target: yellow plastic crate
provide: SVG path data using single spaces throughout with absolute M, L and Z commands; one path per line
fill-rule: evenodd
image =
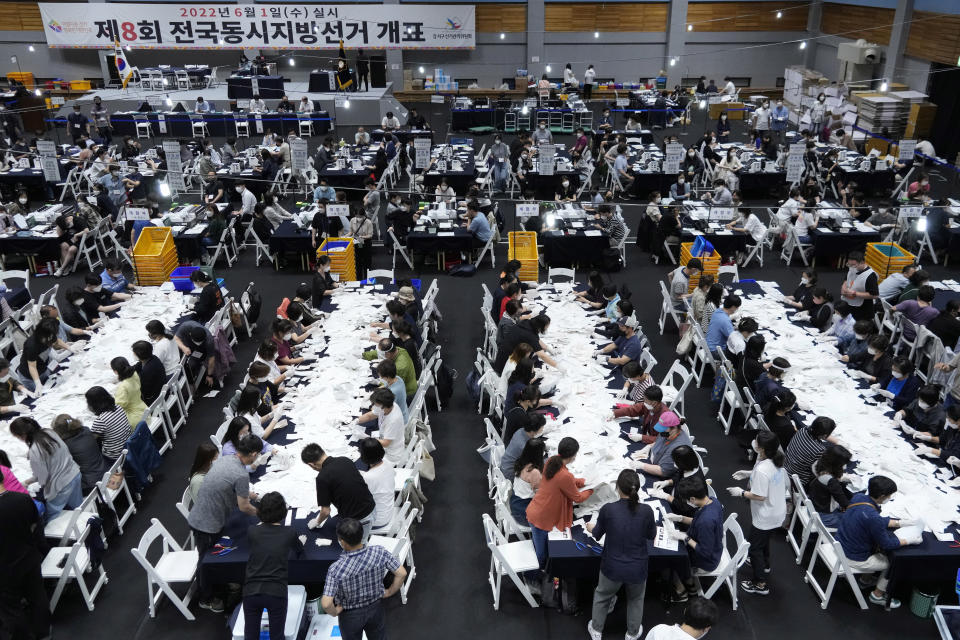
M 868 265 L 878 276 L 878 281 L 882 281 L 892 273 L 900 272 L 905 266 L 916 263 L 916 256 L 896 243 L 868 243 L 866 247 L 865 258 Z
M 537 245 L 537 233 L 524 231 L 508 232 L 508 260 L 517 260 L 522 264 L 517 273 L 518 277 L 521 281 L 529 281 L 536 282 L 539 278 L 539 259 Z
M 171 272 L 178 266 L 178 259 L 171 228 L 167 227 L 147 227 L 141 232 L 133 251 L 133 258 L 135 275 L 138 285 L 160 285 L 168 280 Z
M 703 273 L 711 274 L 716 277 L 722 261 L 721 255 L 715 250 L 714 255 L 709 257 L 698 256 L 703 265 Z M 692 254 L 693 242 L 688 243 L 681 243 L 680 265 L 685 266 L 689 260 L 694 257 Z M 699 282 L 699 275 L 695 275 L 690 277 L 688 288 L 688 292 L 693 292 L 696 288 Z
M 325 240 L 316 251 L 316 256 L 326 255 L 330 257 L 331 267 L 331 273 L 337 273 L 342 281 L 356 280 L 356 268 L 354 242 L 353 238 L 331 237 Z

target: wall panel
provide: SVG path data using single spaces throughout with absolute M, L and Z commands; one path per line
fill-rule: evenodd
M 731 2 L 691 2 L 688 6 L 687 23 L 692 24 L 694 32 L 765 31 L 802 31 L 806 29 L 808 6 L 794 2 L 729 1 Z M 780 10 L 783 16 L 778 19 L 775 14 Z
M 914 22 L 908 38 L 905 53 L 916 58 L 938 62 L 951 65 L 955 64 L 960 56 L 960 16 L 916 11 L 912 14 Z
M 476 4 L 476 32 L 526 32 L 526 13 L 527 9 L 525 4 Z
M 609 5 L 598 3 L 577 3 L 546 3 L 545 8 L 545 30 L 549 32 L 580 32 L 584 31 L 617 32 L 664 32 L 667 27 L 668 3 L 620 3 Z
M 890 9 L 832 3 L 824 3 L 821 22 L 821 31 L 827 34 L 838 35 L 855 39 L 862 38 L 874 43 L 885 45 L 889 44 L 891 29 L 890 25 L 894 22 L 895 11 Z

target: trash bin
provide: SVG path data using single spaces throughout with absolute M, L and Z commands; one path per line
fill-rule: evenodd
M 939 590 L 930 585 L 914 587 L 910 602 L 910 610 L 917 617 L 926 619 L 932 617 L 934 612 L 939 595 Z

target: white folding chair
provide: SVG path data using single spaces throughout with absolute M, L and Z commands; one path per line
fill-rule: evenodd
M 711 571 L 706 571 L 698 569 L 693 572 L 699 595 L 708 599 L 712 598 L 722 585 L 726 585 L 730 591 L 733 611 L 737 611 L 738 601 L 737 594 L 738 590 L 737 577 L 737 571 L 745 562 L 749 551 L 750 543 L 745 540 L 742 530 L 737 521 L 737 513 L 730 513 L 723 525 L 723 535 L 724 541 L 721 559 L 717 567 Z M 712 578 L 713 581 L 705 592 L 701 582 L 702 578 Z M 730 548 L 726 547 L 728 534 L 732 535 L 735 544 Z
M 193 583 L 200 558 L 196 549 L 187 550 L 180 546 L 157 518 L 152 518 L 150 527 L 144 533 L 137 547 L 130 551 L 147 573 L 148 599 L 150 618 L 155 617 L 156 607 L 164 593 L 188 621 L 193 621 L 195 617 L 188 608 L 193 590 Z M 148 558 L 149 549 L 158 538 L 161 542 L 161 555 L 154 565 Z M 190 585 L 184 597 L 180 598 L 173 589 L 171 584 L 186 583 Z
M 718 411 L 717 418 L 724 428 L 725 435 L 729 435 L 734 419 L 735 415 L 738 410 L 745 416 L 745 422 L 749 410 L 746 406 L 740 394 L 739 388 L 731 374 L 731 371 L 725 366 L 721 366 L 719 372 L 724 381 L 724 387 Z
M 116 514 L 118 531 L 122 535 L 124 531 L 123 527 L 132 515 L 136 513 L 137 509 L 124 472 L 124 465 L 127 455 L 126 448 L 107 472 L 104 473 L 101 481 L 96 484 L 97 491 L 92 493 L 97 493 L 104 502 Z M 111 477 L 117 473 L 121 479 L 119 487 L 113 488 L 108 487 Z M 118 509 L 118 500 L 122 496 L 127 504 Z
M 214 245 L 212 254 L 210 253 L 211 247 L 206 247 L 206 264 L 214 267 L 217 263 L 222 255 L 226 260 L 228 268 L 233 266 L 237 259 L 237 256 L 233 249 L 233 244 L 230 236 L 232 232 L 232 228 L 228 226 L 222 233 L 218 243 Z
M 23 287 L 25 288 L 32 298 L 33 296 L 30 290 L 30 273 L 26 270 L 5 270 L 0 272 L 0 280 L 8 290 L 17 288 L 7 282 L 11 280 L 23 280 Z
M 493 245 L 496 234 L 494 231 L 479 253 L 474 263 L 474 267 L 479 267 L 485 255 L 489 253 L 491 268 L 495 268 L 495 253 L 493 249 Z
M 396 258 L 398 252 L 411 270 L 413 267 L 413 263 L 406 251 L 404 246 L 398 240 L 392 228 L 388 228 L 387 232 L 392 243 L 392 263 L 391 267 L 394 271 L 396 267 Z
M 90 491 L 80 504 L 74 509 L 65 509 L 53 518 L 46 522 L 44 529 L 44 538 L 57 540 L 57 546 L 63 547 L 78 539 L 79 532 L 87 527 L 87 521 L 90 516 L 99 516 L 96 507 L 96 501 L 98 497 L 98 491 Z
M 665 282 L 661 280 L 659 283 L 661 291 L 662 301 L 658 322 L 660 333 L 663 336 L 665 329 L 667 317 L 671 317 L 678 330 L 682 323 L 680 318 L 676 310 L 673 305 L 672 298 L 669 291 L 666 286 Z
M 367 280 L 375 280 L 378 278 L 386 278 L 388 281 L 388 283 L 393 283 L 395 276 L 393 269 L 380 269 L 376 270 L 369 270 L 367 273 Z
M 547 283 L 552 285 L 554 277 L 565 277 L 569 278 L 571 283 L 576 283 L 576 278 L 575 269 L 565 268 L 557 268 L 549 267 L 548 270 Z
M 81 527 L 78 522 L 73 534 L 75 541 L 71 546 L 60 546 L 51 548 L 41 563 L 41 574 L 44 580 L 57 580 L 56 585 L 49 604 L 51 613 L 54 612 L 67 583 L 71 580 L 75 580 L 88 610 L 93 611 L 95 598 L 108 579 L 102 563 L 95 568 L 86 546 L 86 538 L 92 531 L 85 521 Z M 95 573 L 95 580 L 91 587 L 84 576 L 89 573 Z
M 190 78 L 188 74 L 185 70 L 175 70 L 175 77 L 177 84 L 178 89 L 185 90 L 191 89 L 191 83 Z
M 861 609 L 866 610 L 868 606 L 864 598 L 855 576 L 866 572 L 851 568 L 840 544 L 823 524 L 818 515 L 813 520 L 813 529 L 818 538 L 817 543 L 805 573 L 804 580 L 810 585 L 821 600 L 821 608 L 826 609 L 828 605 L 838 578 L 842 577 L 846 579 L 858 602 Z M 819 583 L 814 575 L 813 571 L 818 560 L 822 561 L 830 573 L 830 577 L 825 588 Z
M 813 251 L 814 248 L 812 244 L 805 244 L 801 243 L 792 224 L 788 224 L 785 228 L 786 237 L 781 250 L 781 257 L 788 267 L 790 265 L 795 251 L 799 253 L 804 266 L 809 266 L 809 256 Z
M 235 114 L 234 117 L 235 131 L 236 137 L 249 137 L 249 121 L 246 114 Z
M 394 537 L 386 537 L 379 535 L 371 535 L 368 541 L 368 546 L 381 546 L 391 553 L 402 565 L 407 567 L 407 575 L 399 590 L 402 605 L 407 603 L 408 593 L 416 574 L 416 570 L 409 531 L 416 513 L 415 508 L 410 514 L 398 536 Z
M 187 524 L 188 532 L 187 536 L 183 545 L 183 549 L 192 549 L 196 546 L 193 536 L 193 532 L 188 523 L 189 513 L 193 505 L 193 499 L 190 492 L 189 482 L 183 492 L 180 501 L 177 502 L 175 506 L 177 510 L 182 516 Z
M 519 574 L 524 572 L 539 569 L 539 562 L 532 541 L 527 540 L 508 542 L 505 537 L 488 514 L 484 513 L 482 519 L 487 546 L 491 553 L 491 559 L 488 574 L 488 580 L 492 590 L 495 610 L 499 609 L 502 580 L 504 575 L 508 575 L 531 607 L 537 608 L 538 604 L 527 586 Z
M 790 474 L 792 489 L 792 499 L 794 508 L 786 534 L 786 538 L 796 556 L 796 564 L 801 565 L 813 528 L 813 522 L 818 516 L 807 495 L 797 474 Z M 799 521 L 801 528 L 799 541 L 795 534 L 795 528 Z

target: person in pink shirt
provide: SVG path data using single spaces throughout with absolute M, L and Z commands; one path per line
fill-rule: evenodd
M 30 495 L 25 487 L 18 481 L 11 468 L 11 463 L 9 458 L 5 451 L 0 450 L 0 471 L 3 477 L 3 484 L 6 490 Z

